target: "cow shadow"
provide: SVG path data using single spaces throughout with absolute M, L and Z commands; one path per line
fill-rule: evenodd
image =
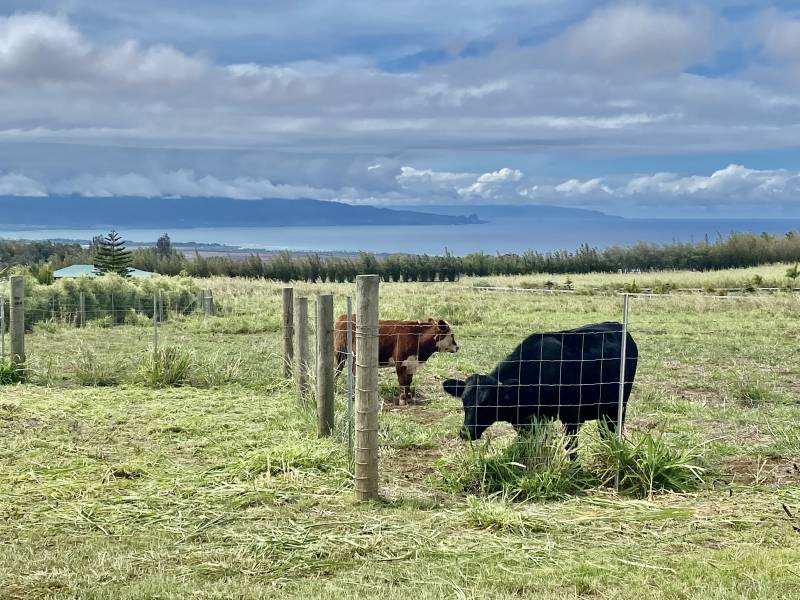
M 400 391 L 400 387 L 396 381 L 385 380 L 379 383 L 378 393 L 385 410 L 401 410 L 430 404 L 431 400 L 416 386 L 412 384 L 411 391 L 412 395 L 411 400 L 404 405 L 399 405 Z

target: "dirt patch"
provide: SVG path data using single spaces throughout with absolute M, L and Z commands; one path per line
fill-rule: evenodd
M 462 442 L 455 439 L 439 439 L 435 448 L 423 449 L 406 448 L 397 450 L 383 460 L 381 465 L 384 478 L 393 485 L 403 487 L 403 483 L 417 486 L 425 485 L 427 478 L 436 473 L 436 461 L 446 455 L 460 451 Z
M 749 443 L 755 445 L 767 445 L 773 441 L 772 436 L 760 430 L 758 424 L 740 424 L 712 419 L 692 419 L 691 422 L 700 428 L 713 434 L 714 439 L 720 440 L 733 441 L 739 443 Z
M 800 465 L 797 461 L 789 459 L 746 456 L 725 458 L 722 462 L 722 471 L 731 477 L 731 483 L 746 485 L 769 485 L 776 486 L 800 484 Z

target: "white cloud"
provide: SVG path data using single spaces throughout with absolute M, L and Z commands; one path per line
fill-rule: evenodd
M 38 197 L 47 195 L 46 187 L 42 185 L 38 182 L 22 174 L 11 172 L 13 173 L 0 174 L 0 195 Z
M 522 172 L 518 170 L 505 167 L 497 171 L 482 174 L 470 186 L 458 189 L 458 195 L 468 198 L 474 196 L 486 199 L 496 199 L 513 198 L 518 195 L 515 184 L 521 180 L 523 176 Z
M 611 194 L 612 190 L 604 184 L 602 178 L 595 178 L 585 181 L 581 181 L 577 179 L 570 179 L 554 187 L 555 191 L 568 195 L 582 196 L 592 194 Z
M 274 184 L 270 179 L 239 177 L 228 179 L 199 174 L 189 169 L 161 172 L 94 175 L 86 174 L 45 184 L 20 173 L 0 174 L 0 195 L 41 196 L 51 194 L 75 194 L 94 197 L 129 196 L 156 197 L 225 197 L 237 199 L 278 198 L 308 198 L 342 201 L 357 204 L 383 204 L 417 206 L 441 203 L 547 204 L 598 207 L 630 205 L 703 207 L 726 206 L 800 207 L 800 172 L 787 170 L 758 170 L 732 164 L 709 175 L 682 176 L 665 172 L 643 175 L 598 177 L 585 180 L 573 178 L 562 181 L 548 181 L 526 176 L 521 171 L 505 167 L 488 173 L 457 173 L 403 166 L 395 176 L 395 186 L 376 193 L 367 187 L 343 186 L 334 189 L 293 183 Z
M 400 187 L 406 190 L 423 194 L 427 193 L 454 192 L 461 186 L 474 180 L 475 175 L 470 173 L 459 173 L 436 171 L 429 169 L 419 169 L 409 166 L 402 166 L 396 180 Z
M 643 71 L 679 71 L 689 66 L 707 61 L 712 56 L 710 40 L 710 20 L 708 15 L 697 10 L 691 13 L 681 13 L 669 8 L 657 8 L 640 3 L 629 2 L 600 8 L 584 20 L 570 27 L 563 33 L 546 45 L 547 57 L 561 64 L 566 64 L 583 69 L 611 69 L 615 71 L 633 70 L 639 73 Z
M 800 206 L 800 173 L 786 170 L 760 170 L 750 169 L 740 165 L 732 164 L 722 169 L 718 170 L 708 176 L 691 176 L 683 177 L 670 173 L 662 173 L 634 178 L 616 192 L 619 196 L 634 196 L 653 199 L 678 198 L 691 203 L 710 204 L 731 204 L 751 202 L 756 205 L 763 204 L 784 203 Z
M 209 175 L 199 176 L 192 170 L 182 169 L 175 171 L 145 175 L 137 173 L 96 175 L 82 175 L 75 178 L 56 182 L 51 187 L 52 193 L 73 194 L 96 197 L 127 196 L 157 197 L 168 196 L 203 197 L 224 197 L 238 199 L 278 198 L 295 198 L 334 199 L 336 194 L 331 190 L 300 185 L 275 184 L 268 179 L 255 179 L 242 177 L 226 180 Z
M 776 16 L 769 24 L 766 28 L 764 34 L 764 48 L 768 55 L 778 59 L 791 61 L 796 63 L 800 63 L 800 20 L 796 20 L 785 18 L 780 18 Z

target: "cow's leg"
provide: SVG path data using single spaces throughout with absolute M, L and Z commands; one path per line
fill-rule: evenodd
M 399 363 L 398 362 L 396 369 L 400 390 L 399 405 L 403 406 L 407 404 L 411 397 L 411 387 L 412 376 L 406 367 Z
M 565 434 L 567 442 L 566 444 L 566 448 L 569 454 L 569 458 L 573 461 L 577 459 L 577 440 L 579 424 L 574 423 L 565 423 L 564 426 Z
M 342 352 L 336 352 L 336 359 L 335 376 L 337 379 L 343 370 L 346 363 L 346 353 Z

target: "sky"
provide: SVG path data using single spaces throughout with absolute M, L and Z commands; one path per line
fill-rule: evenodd
M 297 0 L 293 1 L 137 0 L 0 0 L 0 195 L 41 196 L 59 194 L 95 196 L 195 196 L 309 198 L 394 206 L 437 204 L 547 204 L 597 209 L 630 216 L 800 216 L 800 3 L 784 1 L 718 0 L 699 1 L 490 0 L 424 2 L 420 0 Z

